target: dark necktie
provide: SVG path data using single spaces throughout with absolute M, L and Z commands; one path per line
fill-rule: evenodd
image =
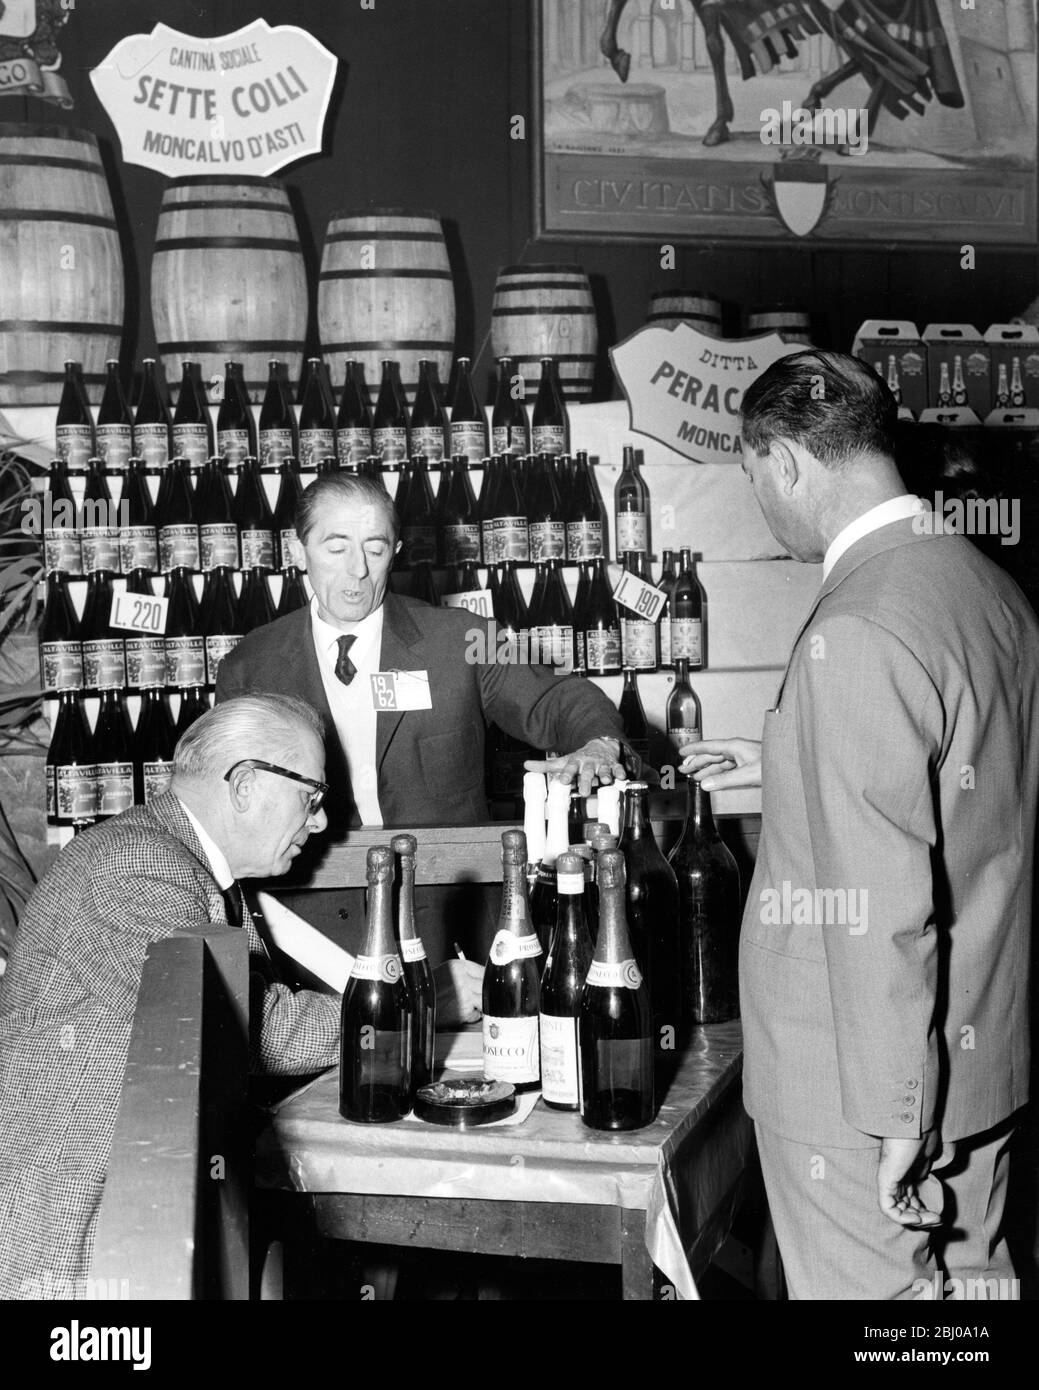
M 225 906 L 225 911 L 228 923 L 233 927 L 242 928 L 244 923 L 242 895 L 240 885 L 236 879 L 228 888 L 221 890 Z
M 335 668 L 335 674 L 339 681 L 348 686 L 356 674 L 356 668 L 349 656 L 349 651 L 356 639 L 356 634 L 339 636 L 337 643 L 339 652 Z

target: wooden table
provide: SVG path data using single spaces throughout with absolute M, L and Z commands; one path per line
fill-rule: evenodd
M 300 1223 L 311 1219 L 319 1235 L 346 1240 L 465 1252 L 620 1264 L 624 1299 L 653 1299 L 656 1266 L 658 1296 L 696 1298 L 695 1282 L 727 1235 L 744 1171 L 754 1153 L 752 1129 L 741 1103 L 741 1030 L 737 1022 L 697 1029 L 665 1092 L 656 1121 L 640 1131 L 612 1135 L 587 1129 L 576 1114 L 548 1110 L 540 1101 L 523 1125 L 486 1127 L 464 1133 L 411 1120 L 376 1127 L 349 1123 L 337 1114 L 337 1072 L 330 1072 L 276 1109 L 258 1140 L 256 1185 L 298 1194 L 307 1205 L 290 1204 Z

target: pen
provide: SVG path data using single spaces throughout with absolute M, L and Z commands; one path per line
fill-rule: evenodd
M 455 949 L 457 958 L 465 962 L 467 958 L 456 940 L 453 944 Z

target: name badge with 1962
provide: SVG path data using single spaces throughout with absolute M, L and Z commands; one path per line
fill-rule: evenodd
M 427 670 L 406 671 L 397 670 L 371 674 L 372 703 L 377 712 L 396 712 L 414 710 L 432 709 L 429 675 Z

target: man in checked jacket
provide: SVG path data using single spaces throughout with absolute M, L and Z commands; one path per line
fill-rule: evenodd
M 242 925 L 250 944 L 251 1069 L 280 1075 L 309 1072 L 338 1063 L 340 997 L 290 989 L 273 981 L 264 947 L 241 897 L 238 879 L 283 875 L 309 836 L 325 829 L 323 733 L 317 717 L 301 700 L 275 695 L 238 698 L 201 717 L 178 742 L 170 791 L 75 838 L 31 896 L 0 990 L 0 1299 L 35 1297 L 40 1286 L 71 1292 L 88 1271 L 144 957 L 150 942 L 190 924 Z

